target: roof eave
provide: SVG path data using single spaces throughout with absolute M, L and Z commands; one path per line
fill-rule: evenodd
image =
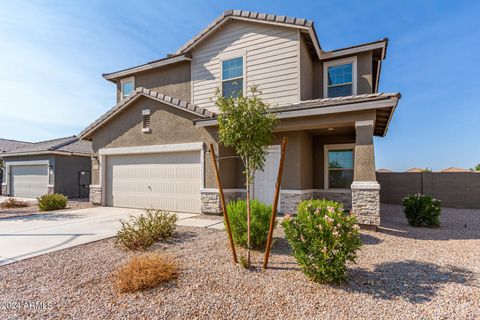
M 18 153 L 9 153 L 1 154 L 1 157 L 5 158 L 12 157 L 26 156 L 37 155 L 53 154 L 56 155 L 63 155 L 84 156 L 91 156 L 91 153 L 76 152 L 60 151 L 56 150 L 58 151 L 37 151 Z
M 341 104 L 336 104 L 328 106 L 323 106 L 319 107 L 313 106 L 306 108 L 296 110 L 296 109 L 281 111 L 277 111 L 277 118 L 282 119 L 311 116 L 336 113 L 351 112 L 367 110 L 374 110 L 382 108 L 393 107 L 389 120 L 386 125 L 385 131 L 383 136 L 385 136 L 390 120 L 397 105 L 400 98 L 399 93 L 397 96 L 393 96 L 383 99 L 379 99 L 372 101 L 353 102 Z M 214 119 L 198 119 L 194 120 L 195 126 L 201 127 L 214 126 L 218 124 L 216 118 Z
M 384 60 L 386 56 L 386 51 L 388 44 L 388 37 L 378 41 L 373 42 L 345 48 L 343 48 L 331 51 L 323 51 L 320 60 L 327 60 L 341 57 L 358 53 L 375 50 L 382 50 L 381 60 Z
M 387 121 L 382 137 L 385 137 L 388 131 L 389 125 L 392 119 L 396 109 L 399 101 L 401 97 L 400 93 L 399 96 L 395 99 L 394 100 L 394 104 L 390 113 L 389 118 Z
M 187 54 L 180 54 L 153 62 L 133 67 L 118 71 L 110 73 L 102 74 L 102 77 L 107 80 L 112 82 L 116 82 L 120 78 L 124 77 L 129 76 L 136 73 L 150 70 L 169 65 L 180 62 L 191 61 L 191 57 Z

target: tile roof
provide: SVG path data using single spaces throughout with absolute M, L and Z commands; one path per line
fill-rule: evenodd
M 92 151 L 91 146 L 91 142 L 87 141 L 83 141 L 79 140 L 76 136 L 67 137 L 33 143 L 23 147 L 4 153 L 4 156 L 9 156 L 30 154 L 55 152 L 74 153 L 90 155 Z
M 31 144 L 30 142 L 16 141 L 17 140 L 4 139 L 0 138 L 0 153 L 2 153 L 6 152 L 26 146 Z
M 369 102 L 379 100 L 394 99 L 398 99 L 401 97 L 400 93 L 384 93 L 380 93 L 366 94 L 349 96 L 328 98 L 317 99 L 301 101 L 300 102 L 285 106 L 276 108 L 273 109 L 278 112 L 287 111 L 293 111 L 306 109 L 311 108 L 324 107 L 337 105 L 354 103 Z
M 302 18 L 290 17 L 272 14 L 260 13 L 244 10 L 226 10 L 199 33 L 181 47 L 175 54 L 179 54 L 188 51 L 189 47 L 199 40 L 201 38 L 207 34 L 224 20 L 228 18 L 248 19 L 254 21 L 266 22 L 283 24 L 287 26 L 301 27 L 305 28 L 312 29 L 313 35 L 315 39 L 311 41 L 316 41 L 320 50 L 320 45 L 313 26 L 314 24 L 312 20 Z
M 81 132 L 79 136 L 80 139 L 84 139 L 89 134 L 93 132 L 97 128 L 104 123 L 111 117 L 137 99 L 142 96 L 145 96 L 182 110 L 195 114 L 202 118 L 212 118 L 216 114 L 208 110 L 192 104 L 186 101 L 165 95 L 149 89 L 139 87 L 135 89 L 134 93 L 127 97 L 96 120 Z

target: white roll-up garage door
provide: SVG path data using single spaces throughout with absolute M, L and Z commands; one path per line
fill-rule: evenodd
M 17 165 L 10 167 L 11 190 L 10 194 L 16 197 L 34 198 L 39 197 L 47 193 L 48 189 L 48 165 Z
M 106 202 L 108 206 L 139 208 L 150 208 L 183 212 L 200 212 L 201 208 L 200 194 L 201 182 L 201 164 L 199 151 L 190 151 L 188 152 L 174 152 L 151 154 L 125 155 L 110 155 L 106 157 Z

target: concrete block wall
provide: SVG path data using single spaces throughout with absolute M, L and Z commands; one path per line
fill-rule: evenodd
M 474 209 L 480 209 L 480 173 L 468 172 L 447 172 L 399 173 L 377 173 L 377 179 L 381 186 L 380 193 L 381 202 L 389 204 L 401 204 L 403 198 L 410 194 L 429 194 L 441 201 L 443 207 Z

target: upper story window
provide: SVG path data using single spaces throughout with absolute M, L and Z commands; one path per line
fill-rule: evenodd
M 348 59 L 335 60 L 324 63 L 324 97 L 337 97 L 355 95 L 357 94 L 357 85 L 356 80 L 357 68 L 356 57 L 346 58 Z
M 123 99 L 128 96 L 131 95 L 134 89 L 134 77 L 129 77 L 131 78 L 126 78 L 121 80 L 121 98 Z
M 231 59 L 221 61 L 222 67 L 222 93 L 223 97 L 231 97 L 236 98 L 243 95 L 244 77 L 243 70 L 244 72 L 243 63 L 243 57 L 239 57 Z

